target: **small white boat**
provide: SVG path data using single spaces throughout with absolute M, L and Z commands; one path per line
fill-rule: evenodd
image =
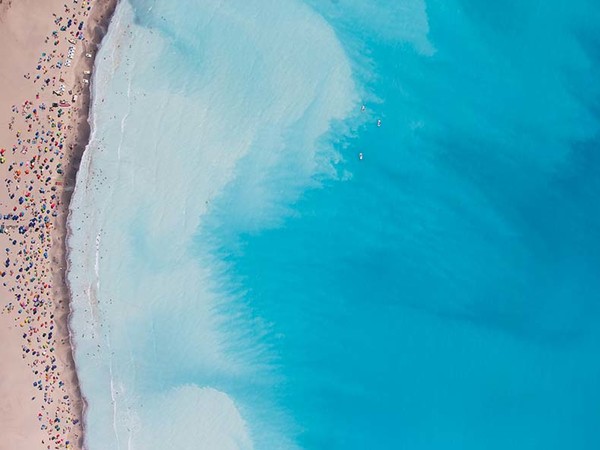
M 363 154 L 361 151 L 358 156 L 359 158 L 359 160 L 363 160 Z
M 377 127 L 380 127 L 381 125 L 381 121 L 379 118 L 377 121 Z

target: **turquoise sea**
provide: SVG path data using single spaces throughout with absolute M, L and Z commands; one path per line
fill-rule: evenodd
M 70 283 L 73 300 L 72 328 L 78 374 L 86 401 L 86 443 L 88 450 L 263 450 L 600 449 L 600 29 L 600 3 L 590 0 L 513 0 L 497 3 L 475 0 L 122 0 L 96 60 L 93 82 L 92 137 L 82 162 L 70 211 Z

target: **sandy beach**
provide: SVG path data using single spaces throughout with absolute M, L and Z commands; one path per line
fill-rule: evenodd
M 84 404 L 79 391 L 68 329 L 69 306 L 65 275 L 65 224 L 68 205 L 81 155 L 88 139 L 89 82 L 95 53 L 115 6 L 116 0 L 95 1 L 77 0 L 0 0 L 0 163 L 0 175 L 3 185 L 0 195 L 0 243 L 3 252 L 0 293 L 0 338 L 3 344 L 0 348 L 0 449 L 82 449 L 82 416 Z

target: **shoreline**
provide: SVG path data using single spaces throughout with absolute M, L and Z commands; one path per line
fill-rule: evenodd
M 0 336 L 3 341 L 0 393 L 6 400 L 0 411 L 3 436 L 0 449 L 84 448 L 84 415 L 87 404 L 81 394 L 73 355 L 74 345 L 70 331 L 70 293 L 66 278 L 68 265 L 67 226 L 69 207 L 80 162 L 90 137 L 91 86 L 88 75 L 93 71 L 96 53 L 106 33 L 118 0 L 73 1 L 68 5 L 59 1 L 26 0 L 21 3 L 0 1 L 0 42 L 0 55 L 7 64 L 0 72 L 4 98 L 0 103 L 0 120 L 8 122 L 8 133 L 0 122 L 1 173 L 7 186 L 0 196 L 0 245 L 7 250 L 2 270 Z M 30 18 L 31 8 L 36 8 L 36 17 Z
M 55 255 L 62 265 L 54 274 L 54 278 L 59 280 L 56 284 L 60 290 L 59 295 L 67 299 L 66 310 L 62 317 L 57 321 L 59 328 L 64 326 L 63 335 L 67 336 L 69 349 L 68 358 L 70 365 L 75 368 L 72 381 L 79 398 L 78 416 L 81 422 L 82 433 L 78 444 L 80 449 L 85 449 L 85 414 L 87 407 L 87 402 L 81 391 L 74 357 L 75 345 L 70 325 L 72 316 L 71 303 L 72 296 L 67 277 L 69 266 L 69 257 L 68 240 L 70 231 L 68 226 L 70 202 L 75 188 L 77 175 L 83 155 L 90 140 L 92 129 L 90 118 L 93 97 L 92 92 L 93 76 L 89 76 L 89 85 L 82 92 L 76 135 L 76 142 L 72 151 L 70 163 L 66 170 L 64 189 L 61 194 L 62 215 L 63 219 L 60 224 L 60 245 L 55 250 Z M 91 32 L 93 37 L 84 46 L 84 52 L 89 52 L 95 56 L 88 61 L 82 58 L 76 68 L 81 82 L 83 70 L 89 70 L 93 75 L 96 62 L 97 53 L 107 32 L 113 15 L 119 0 L 107 0 L 102 10 L 95 10 L 97 17 L 92 14 L 89 18 L 90 22 L 94 24 L 94 28 Z

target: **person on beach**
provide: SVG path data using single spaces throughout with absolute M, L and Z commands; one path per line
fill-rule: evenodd
M 10 109 L 10 119 L 6 125 L 12 142 L 0 142 L 0 168 L 4 181 L 6 194 L 0 203 L 0 238 L 5 252 L 0 273 L 1 285 L 11 294 L 0 305 L 1 312 L 13 318 L 16 327 L 20 330 L 22 359 L 30 368 L 34 376 L 30 401 L 38 405 L 37 420 L 46 437 L 42 443 L 46 449 L 79 449 L 81 432 L 81 406 L 78 399 L 74 399 L 67 388 L 72 388 L 64 377 L 65 360 L 58 350 L 68 345 L 68 339 L 57 335 L 57 319 L 65 320 L 67 300 L 53 283 L 60 271 L 60 227 L 64 226 L 66 195 L 63 190 L 65 178 L 65 168 L 69 167 L 77 144 L 75 131 L 80 117 L 81 100 L 76 102 L 87 87 L 74 68 L 77 58 L 87 64 L 83 57 L 89 42 L 86 36 L 86 23 L 95 2 L 71 0 L 51 16 L 54 28 L 44 41 L 45 47 L 23 79 L 32 84 L 31 98 L 19 99 Z

